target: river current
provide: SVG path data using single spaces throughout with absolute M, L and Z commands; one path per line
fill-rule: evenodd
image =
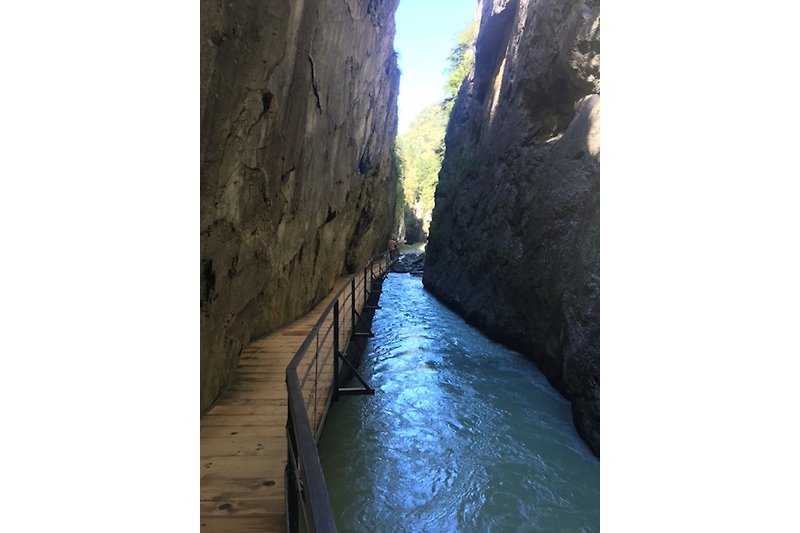
M 374 396 L 342 397 L 331 409 L 318 447 L 338 529 L 343 532 L 599 531 L 599 463 L 572 426 L 569 406 L 530 360 L 486 338 L 424 290 L 420 278 L 404 274 L 390 274 L 386 279 L 372 328 L 376 336 L 369 341 L 359 371 L 376 391 Z

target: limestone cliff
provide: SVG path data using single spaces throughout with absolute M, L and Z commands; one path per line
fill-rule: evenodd
M 485 0 L 477 42 L 475 66 L 460 90 L 446 134 L 446 152 L 437 189 L 424 280 L 426 287 L 467 319 L 497 339 L 530 356 L 571 403 L 575 426 L 597 455 L 599 450 L 599 11 L 598 0 Z
M 336 277 L 363 265 L 372 255 L 381 251 L 392 226 L 397 176 L 392 161 L 397 122 L 396 109 L 399 75 L 393 48 L 395 0 L 239 0 L 232 2 L 201 0 L 201 296 L 201 411 L 206 410 L 228 382 L 243 344 L 305 313 L 330 290 Z

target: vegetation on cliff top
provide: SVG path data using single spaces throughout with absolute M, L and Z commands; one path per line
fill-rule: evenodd
M 479 22 L 475 20 L 459 34 L 457 44 L 452 50 L 448 60 L 449 65 L 447 70 L 448 76 L 445 88 L 446 95 L 443 104 L 448 113 L 452 110 L 458 92 L 464 80 L 471 70 L 474 65 L 475 59 L 475 44 L 479 28 Z
M 402 163 L 402 178 L 405 218 L 406 239 L 410 242 L 416 242 L 424 239 L 423 233 L 427 233 L 427 228 L 433 208 L 433 198 L 444 153 L 444 135 L 447 123 L 448 115 L 439 103 L 426 108 L 412 121 L 407 132 L 397 139 L 397 151 Z
M 474 64 L 475 52 L 475 42 L 478 30 L 478 22 L 474 21 L 458 35 L 456 44 L 448 57 L 447 80 L 444 88 L 446 96 L 442 102 L 427 107 L 414 118 L 407 132 L 397 138 L 397 158 L 404 204 L 398 207 L 398 224 L 399 232 L 409 243 L 425 241 L 434 206 L 434 197 L 445 149 L 444 138 L 450 113 L 461 85 Z

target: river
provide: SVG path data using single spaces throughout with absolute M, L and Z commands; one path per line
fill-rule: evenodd
M 572 426 L 569 406 L 530 360 L 486 338 L 424 290 L 420 278 L 404 274 L 390 274 L 386 279 L 371 330 L 376 334 L 368 343 L 359 371 L 376 390 L 375 396 L 342 397 L 331 409 L 318 447 L 338 529 L 343 532 L 599 531 L 599 463 Z

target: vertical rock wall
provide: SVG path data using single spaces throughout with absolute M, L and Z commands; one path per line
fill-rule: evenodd
M 360 268 L 372 255 L 381 251 L 392 226 L 397 175 L 391 162 L 397 125 L 396 108 L 399 74 L 393 49 L 395 0 L 239 0 L 235 1 L 201 0 L 201 411 L 207 409 L 225 386 L 245 343 L 305 313 L 329 291 L 337 275 Z
M 446 137 L 446 152 L 440 176 L 423 281 L 426 287 L 471 322 L 495 338 L 532 357 L 554 385 L 570 400 L 576 429 L 599 455 L 599 156 L 599 2 L 595 0 L 484 0 L 474 69 L 463 84 L 452 113 Z

